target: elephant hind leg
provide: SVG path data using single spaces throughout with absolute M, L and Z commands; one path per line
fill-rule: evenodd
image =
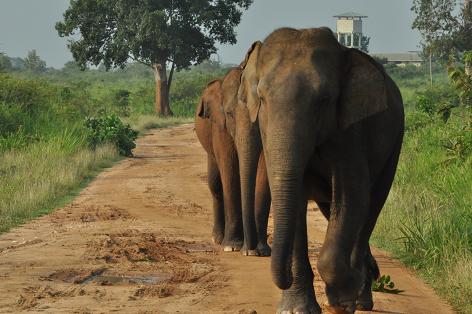
M 357 302 L 356 306 L 358 310 L 372 310 L 373 304 L 371 289 L 372 281 L 380 278 L 380 271 L 377 263 L 371 253 L 369 245 L 369 240 L 375 226 L 378 217 L 386 201 L 393 182 L 399 157 L 402 140 L 402 136 L 400 136 L 394 148 L 392 153 L 374 184 L 371 192 L 370 209 L 368 218 L 362 230 L 352 256 L 352 262 L 360 264 L 360 259 L 362 259 L 365 266 L 365 286 Z M 363 249 L 365 251 L 364 255 L 360 253 Z
M 217 164 L 215 160 L 212 156 L 208 156 L 208 161 L 207 159 L 208 167 L 208 184 L 213 200 L 213 219 L 214 219 L 212 235 L 212 239 L 215 244 L 221 244 L 223 240 L 224 236 L 225 225 L 224 202 L 222 184 L 219 170 Z

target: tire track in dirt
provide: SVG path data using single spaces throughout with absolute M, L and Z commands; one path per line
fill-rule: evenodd
M 139 140 L 134 158 L 124 160 L 101 174 L 69 205 L 0 236 L 0 313 L 36 312 L 57 313 L 236 313 L 274 313 L 280 294 L 271 280 L 269 258 L 242 257 L 237 253 L 223 253 L 211 244 L 211 198 L 206 183 L 206 157 L 195 136 L 192 124 L 166 129 L 154 130 Z M 432 290 L 399 263 L 378 250 L 374 250 L 382 272 L 392 275 L 399 289 L 406 291 L 400 295 L 375 294 L 375 313 L 453 313 L 450 307 L 439 299 Z M 316 257 L 324 236 L 326 223 L 312 204 L 308 215 L 311 265 L 316 265 Z M 316 274 L 315 287 L 319 304 L 325 303 L 322 283 Z

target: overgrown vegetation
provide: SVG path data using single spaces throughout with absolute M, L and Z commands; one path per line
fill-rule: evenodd
M 121 155 L 131 157 L 132 155 L 132 151 L 136 146 L 134 142 L 139 132 L 134 130 L 128 124 L 124 124 L 120 118 L 116 115 L 107 115 L 99 118 L 87 117 L 85 123 L 87 129 L 86 133 L 88 142 L 91 147 L 95 149 L 100 145 L 107 143 L 113 144 L 118 150 Z
M 0 233 L 40 215 L 47 213 L 62 199 L 74 191 L 101 169 L 110 165 L 122 155 L 127 156 L 131 154 L 137 134 L 151 128 L 171 126 L 193 120 L 194 109 L 201 91 L 209 81 L 224 74 L 226 70 L 215 62 L 206 62 L 190 70 L 175 73 L 171 94 L 175 116 L 171 118 L 160 118 L 154 114 L 154 87 L 151 70 L 138 64 L 132 64 L 125 69 L 106 72 L 101 68 L 83 71 L 73 62 L 67 63 L 63 69 L 57 70 L 41 66 L 41 71 L 32 70 L 36 67 L 27 68 L 23 62 L 2 55 L 4 73 L 0 75 Z M 37 64 L 44 65 L 36 54 L 30 53 L 31 60 L 35 59 Z
M 472 279 L 472 143 L 470 100 L 463 97 L 463 90 L 452 77 L 452 83 L 448 80 L 444 69 L 435 73 L 435 84 L 433 88 L 428 88 L 427 69 L 418 68 L 418 74 L 410 76 L 398 69 L 392 74 L 401 88 L 406 104 L 406 130 L 404 143 L 395 182 L 386 205 L 379 219 L 373 238 L 374 244 L 388 250 L 408 265 L 414 268 L 442 295 L 447 298 L 459 313 L 471 313 Z

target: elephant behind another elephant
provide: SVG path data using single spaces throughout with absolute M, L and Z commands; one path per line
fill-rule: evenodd
M 249 170 L 246 160 L 238 158 L 238 151 L 247 148 L 247 137 L 252 131 L 242 129 L 240 122 L 241 114 L 237 115 L 238 120 L 226 119 L 223 103 L 226 97 L 225 108 L 231 108 L 236 105 L 241 69 L 233 67 L 223 79 L 210 82 L 203 92 L 196 114 L 195 125 L 197 135 L 208 156 L 208 183 L 213 199 L 214 222 L 213 235 L 214 242 L 223 245 L 225 251 L 237 251 L 241 250 L 244 255 L 251 255 L 270 256 L 270 248 L 267 243 L 267 225 L 270 206 L 270 194 L 265 164 L 260 145 L 256 161 L 252 168 L 254 179 L 250 185 L 244 184 L 241 214 L 241 196 L 240 169 Z M 247 181 L 247 172 L 243 172 L 243 182 Z M 251 126 L 250 122 L 245 126 Z

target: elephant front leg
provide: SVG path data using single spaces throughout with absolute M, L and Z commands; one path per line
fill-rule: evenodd
M 208 156 L 208 185 L 212 195 L 213 201 L 213 224 L 212 239 L 215 244 L 220 244 L 223 242 L 225 229 L 224 200 L 223 197 L 223 190 L 219 171 L 215 160 L 212 156 Z
M 225 226 L 224 233 L 224 238 L 222 242 L 223 250 L 227 252 L 236 251 L 240 251 L 243 245 L 243 228 L 241 208 L 241 197 L 238 164 L 236 155 L 234 151 L 221 157 L 219 164 L 220 173 L 223 191 L 224 201 Z
M 365 285 L 364 259 L 357 264 L 351 261 L 353 251 L 367 219 L 369 208 L 369 185 L 367 171 L 363 171 L 362 167 L 358 165 L 356 169 L 340 164 L 333 175 L 333 200 L 331 206 L 329 223 L 324 243 L 318 261 L 318 270 L 326 285 L 329 309 L 334 313 L 354 313 L 356 306 L 356 302 Z
M 286 313 L 313 314 L 321 314 L 321 309 L 316 300 L 313 284 L 314 275 L 309 261 L 308 252 L 307 227 L 306 222 L 306 201 L 304 208 L 300 209 L 297 219 L 292 261 L 293 282 L 290 288 L 282 292 L 282 299 L 278 307 L 277 313 L 283 314 Z
M 257 252 L 259 256 L 271 256 L 271 249 L 267 242 L 267 230 L 270 208 L 271 202 L 271 198 L 268 178 L 266 168 L 264 156 L 265 155 L 261 154 L 259 162 L 256 180 L 255 210 L 255 211 L 258 243 L 257 246 Z
M 379 275 L 379 269 L 376 261 L 372 254 L 368 245 L 362 247 L 367 251 L 361 256 L 357 256 L 357 254 L 362 236 L 358 240 L 355 248 L 351 257 L 351 263 L 359 269 L 363 269 L 365 276 L 365 282 L 364 287 L 362 291 L 358 297 L 356 303 L 356 310 L 367 311 L 371 311 L 374 305 L 373 301 L 372 288 L 372 281 L 378 279 Z M 318 203 L 320 210 L 326 219 L 329 220 L 330 216 L 330 204 L 325 202 Z M 359 261 L 357 257 L 361 257 Z

